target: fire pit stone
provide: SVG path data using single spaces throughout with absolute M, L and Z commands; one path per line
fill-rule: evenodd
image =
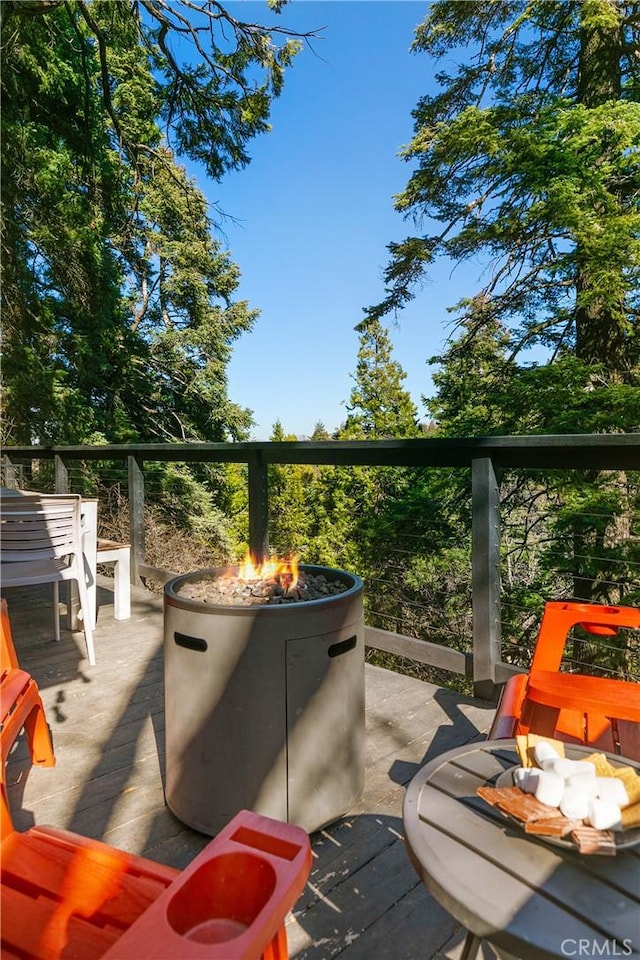
M 322 572 L 316 575 L 301 569 L 296 583 L 292 586 L 289 575 L 277 574 L 273 576 L 248 579 L 231 574 L 220 575 L 203 574 L 201 579 L 190 579 L 180 586 L 177 591 L 183 597 L 200 601 L 204 603 L 228 605 L 237 604 L 246 605 L 295 603 L 322 599 L 345 592 L 349 585 L 340 579 L 329 579 Z

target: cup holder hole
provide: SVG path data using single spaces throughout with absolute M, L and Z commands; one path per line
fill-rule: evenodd
M 184 884 L 169 901 L 167 912 L 168 922 L 176 933 L 190 940 L 206 943 L 224 942 L 238 937 L 252 924 L 271 896 L 276 884 L 276 875 L 272 866 L 267 860 L 252 853 L 234 852 L 219 855 L 200 867 Z

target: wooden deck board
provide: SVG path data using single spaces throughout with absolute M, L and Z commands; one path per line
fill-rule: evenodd
M 61 643 L 53 642 L 49 589 L 22 588 L 6 591 L 16 646 L 21 663 L 38 681 L 53 734 L 58 764 L 53 769 L 30 768 L 24 744 L 19 743 L 8 765 L 9 796 L 17 829 L 45 823 L 70 829 L 182 869 L 210 839 L 181 824 L 165 806 L 163 793 L 164 747 L 162 599 L 137 588 L 132 591 L 132 618 L 127 621 L 114 621 L 109 579 L 101 578 L 98 594 L 99 614 L 95 637 L 97 666 L 88 667 L 82 633 L 63 631 Z M 314 862 L 310 880 L 288 923 L 290 955 L 301 960 L 429 960 L 456 960 L 463 946 L 463 931 L 423 888 L 405 853 L 402 830 L 402 804 L 406 785 L 420 766 L 438 753 L 486 735 L 494 712 L 490 706 L 428 683 L 366 665 L 367 744 L 365 792 L 352 811 L 313 837 Z

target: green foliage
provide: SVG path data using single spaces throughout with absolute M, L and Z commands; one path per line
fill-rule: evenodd
M 484 324 L 500 324 L 509 335 L 510 357 L 539 342 L 553 351 L 570 348 L 587 363 L 600 363 L 609 380 L 637 384 L 640 350 L 637 328 L 640 282 L 640 209 L 636 201 L 640 170 L 640 115 L 637 60 L 640 37 L 635 6 L 598 0 L 577 4 L 456 2 L 431 3 L 427 18 L 417 31 L 413 49 L 444 66 L 436 75 L 441 92 L 421 98 L 414 112 L 415 134 L 402 155 L 417 165 L 404 191 L 397 198 L 397 208 L 428 230 L 390 246 L 392 258 L 386 274 L 386 298 L 368 313 L 373 320 L 407 303 L 431 262 L 443 254 L 457 261 L 479 257 L 490 264 L 487 282 L 474 299 L 460 301 L 455 308 L 470 333 L 476 335 Z M 476 302 L 483 302 L 482 323 L 477 325 Z
M 354 387 L 347 408 L 349 415 L 339 434 L 340 439 L 392 438 L 397 437 L 408 438 L 417 436 L 417 412 L 409 393 L 403 388 L 402 383 L 406 376 L 400 365 L 392 359 L 392 348 L 387 332 L 378 321 L 374 320 L 361 331 Z
M 417 227 L 416 234 L 391 245 L 384 301 L 367 311 L 361 330 L 408 302 L 436 259 L 477 260 L 485 267 L 482 288 L 452 306 L 458 326 L 442 355 L 432 358 L 436 395 L 425 402 L 441 437 L 547 433 L 634 432 L 640 430 L 640 209 L 637 200 L 640 177 L 639 30 L 636 5 L 594 0 L 579 4 L 450 2 L 433 2 L 413 46 L 437 65 L 438 93 L 421 98 L 414 111 L 414 136 L 402 156 L 415 167 L 395 206 Z M 504 655 L 526 665 L 544 601 L 562 595 L 620 604 L 637 595 L 637 553 L 630 519 L 638 515 L 638 477 L 614 474 L 538 476 L 525 471 L 501 478 Z M 407 549 L 386 586 L 387 603 L 427 636 L 437 620 L 437 604 L 449 613 L 452 643 L 467 650 L 470 629 L 463 616 L 469 572 L 461 557 L 471 535 L 468 478 L 453 470 L 445 485 L 431 474 L 414 482 L 401 505 L 388 498 L 383 509 L 392 548 L 401 542 L 402 516 L 415 508 L 424 537 Z M 527 349 L 542 346 L 548 359 L 544 364 L 528 363 Z M 437 519 L 425 508 L 431 497 L 439 503 Z M 427 603 L 427 611 L 411 615 L 420 597 Z
M 310 439 L 312 441 L 323 441 L 331 439 L 330 435 L 322 421 L 318 421 L 315 425 L 312 433 Z
M 251 327 L 257 313 L 233 297 L 239 282 L 239 271 L 214 238 L 205 200 L 164 143 L 160 124 L 165 107 L 166 89 L 159 80 L 161 58 L 141 38 L 132 7 L 98 2 L 54 7 L 44 16 L 8 16 L 3 19 L 3 219 L 4 411 L 13 442 L 83 442 L 98 428 L 112 441 L 187 438 L 216 440 L 246 436 L 251 415 L 227 399 L 226 369 L 234 339 Z M 106 97 L 99 53 L 104 52 L 111 80 Z M 251 61 L 246 52 L 241 57 L 246 69 Z M 232 136 L 244 137 L 241 124 Z
M 308 546 L 313 515 L 313 505 L 315 474 L 314 468 L 308 465 L 283 465 L 271 464 L 268 470 L 270 527 L 269 534 L 272 551 L 278 557 L 299 557 L 305 562 L 309 562 Z M 295 435 L 285 433 L 280 420 L 274 424 L 270 439 L 275 442 L 296 441 Z
M 271 30 L 235 18 L 218 4 L 152 0 L 137 5 L 103 0 L 21 4 L 8 1 L 2 4 L 2 163 L 3 429 L 7 442 L 82 443 L 99 435 L 109 442 L 242 439 L 248 435 L 251 413 L 228 399 L 226 371 L 234 341 L 251 327 L 258 313 L 236 297 L 240 271 L 212 235 L 214 225 L 203 195 L 176 160 L 180 154 L 202 163 L 211 177 L 246 165 L 250 138 L 267 130 L 270 105 L 298 48 L 298 39 L 282 28 Z M 221 468 L 213 475 L 190 465 L 176 474 L 167 467 L 157 489 L 165 510 L 225 552 L 236 547 L 223 511 L 239 505 L 235 468 Z

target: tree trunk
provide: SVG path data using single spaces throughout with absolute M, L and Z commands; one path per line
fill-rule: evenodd
M 616 0 L 584 0 L 582 7 L 577 95 L 577 101 L 589 109 L 620 99 L 622 90 L 621 66 L 624 40 L 621 17 Z M 618 379 L 625 367 L 626 342 L 623 301 L 617 309 L 605 304 L 592 292 L 591 268 L 586 254 L 578 248 L 576 256 L 577 263 L 575 329 L 576 337 L 576 355 L 589 364 L 603 360 L 613 379 Z

